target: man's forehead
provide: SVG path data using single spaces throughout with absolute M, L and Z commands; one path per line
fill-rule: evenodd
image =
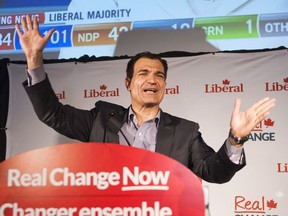
M 142 58 L 141 58 L 135 63 L 134 68 L 134 70 L 138 71 L 144 69 L 148 69 L 157 68 L 157 70 L 162 71 L 164 71 L 164 67 L 160 60 L 156 59 Z

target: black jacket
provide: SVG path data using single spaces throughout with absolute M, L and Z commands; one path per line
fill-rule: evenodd
M 89 110 L 81 110 L 68 105 L 61 104 L 55 94 L 47 77 L 47 79 L 35 85 L 28 87 L 26 82 L 23 83 L 37 115 L 40 120 L 58 132 L 70 138 L 76 139 L 83 142 L 96 142 L 119 143 L 118 132 L 126 120 L 127 122 L 128 109 L 118 105 L 102 101 L 98 101 L 93 109 Z M 237 165 L 230 161 L 225 150 L 225 145 L 224 143 L 217 153 L 210 147 L 203 140 L 197 123 L 173 116 L 165 112 L 161 112 L 160 117 L 160 123 L 158 129 L 156 144 L 156 151 L 178 161 L 187 167 L 205 181 L 217 183 L 223 183 L 228 181 L 233 177 L 236 172 L 245 166 L 245 156 L 243 165 Z

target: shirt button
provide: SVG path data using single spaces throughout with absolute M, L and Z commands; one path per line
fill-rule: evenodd
M 142 134 L 142 132 L 139 132 L 139 136 L 143 135 Z

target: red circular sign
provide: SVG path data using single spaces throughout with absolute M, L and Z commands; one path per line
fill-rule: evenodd
M 5 161 L 0 164 L 0 215 L 37 215 L 74 216 L 79 215 L 84 216 L 133 215 L 150 216 L 187 215 L 204 216 L 204 200 L 201 182 L 191 171 L 176 161 L 163 155 L 145 150 L 115 144 L 91 143 L 75 143 L 73 144 L 66 144 L 43 148 L 21 154 Z

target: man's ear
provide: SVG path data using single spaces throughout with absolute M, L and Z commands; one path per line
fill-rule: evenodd
M 130 78 L 126 77 L 125 81 L 125 85 L 127 90 L 130 91 L 130 80 L 131 82 Z

